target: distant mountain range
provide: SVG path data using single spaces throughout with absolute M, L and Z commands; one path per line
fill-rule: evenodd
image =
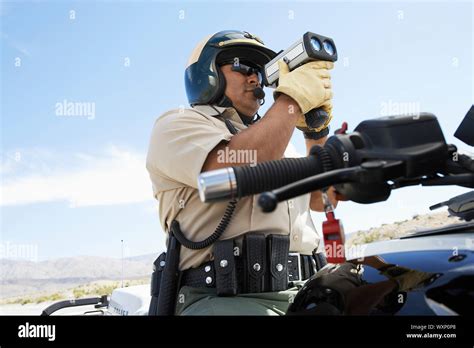
M 452 216 L 451 217 L 447 211 L 442 211 L 440 212 L 413 216 L 413 218 L 408 220 L 396 222 L 391 224 L 386 224 L 363 231 L 359 231 L 351 234 L 347 239 L 346 246 L 370 243 L 376 241 L 387 240 L 399 238 L 408 234 L 421 231 L 427 229 L 439 228 L 450 225 L 464 223 L 459 218 Z
M 117 280 L 122 279 L 122 259 L 92 256 L 78 256 L 76 257 L 62 258 L 37 262 L 20 260 L 0 259 L 0 299 L 17 296 L 55 290 L 60 290 L 82 284 L 97 280 Z M 150 276 L 152 272 L 153 262 L 158 255 L 156 253 L 123 259 L 123 279 L 135 279 Z

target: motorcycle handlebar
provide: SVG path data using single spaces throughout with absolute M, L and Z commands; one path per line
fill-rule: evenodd
M 447 145 L 435 115 L 423 113 L 415 118 L 407 116 L 389 117 L 363 121 L 351 134 L 338 134 L 328 138 L 324 146 L 314 146 L 307 158 L 288 158 L 260 163 L 254 166 L 236 166 L 203 173 L 198 177 L 198 187 L 201 200 L 205 202 L 239 199 L 243 197 L 282 188 L 294 191 L 287 194 L 280 190 L 279 200 L 290 194 L 305 194 L 312 188 L 317 189 L 322 183 L 319 174 L 357 167 L 363 168 L 349 181 L 342 181 L 341 177 L 328 175 L 324 181 L 325 187 L 336 185 L 336 189 L 348 199 L 360 203 L 373 203 L 388 199 L 391 189 L 411 185 L 460 185 L 470 187 L 474 186 L 474 160 L 466 155 L 458 155 L 455 145 Z M 307 182 L 316 181 L 310 184 L 289 185 L 303 180 Z
M 245 166 L 231 167 L 203 173 L 198 177 L 198 186 L 200 197 L 203 202 L 213 202 L 223 200 L 227 200 L 238 199 L 247 196 L 275 189 L 316 174 L 322 173 L 325 168 L 333 168 L 323 161 L 327 156 L 321 154 L 326 151 L 320 147 L 314 151 L 320 155 L 315 154 L 302 158 L 288 158 L 260 163 L 254 166 Z

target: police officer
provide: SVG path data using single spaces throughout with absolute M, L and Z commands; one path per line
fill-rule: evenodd
M 170 110 L 159 117 L 153 127 L 146 164 L 152 183 L 155 198 L 159 201 L 160 222 L 164 231 L 169 232 L 173 221 L 178 221 L 181 231 L 188 240 L 196 242 L 210 236 L 230 209 L 227 202 L 205 204 L 200 201 L 197 188 L 197 177 L 202 172 L 231 166 L 252 164 L 291 156 L 286 149 L 295 127 L 303 132 L 308 150 L 315 144 L 323 144 L 328 133 L 332 107 L 331 102 L 332 95 L 330 77 L 331 62 L 310 62 L 290 72 L 285 62 L 279 62 L 280 73 L 279 84 L 274 93 L 275 101 L 262 118 L 256 113 L 263 101 L 261 73 L 264 65 L 277 55 L 258 38 L 245 31 L 222 31 L 206 38 L 198 44 L 190 56 L 185 73 L 185 85 L 190 108 Z M 298 289 L 293 286 L 313 275 L 323 258 L 315 257 L 323 254 L 323 245 L 311 219 L 310 210 L 324 211 L 320 192 L 314 192 L 279 204 L 274 212 L 266 215 L 259 210 L 256 195 L 239 200 L 231 211 L 230 220 L 218 242 L 200 249 L 181 248 L 179 266 L 181 277 L 176 309 L 177 315 L 283 315 Z M 321 106 L 329 116 L 318 129 L 306 127 L 304 113 Z M 226 254 L 215 247 L 230 241 L 233 255 L 221 256 Z M 285 237 L 287 241 L 285 253 L 278 252 L 285 243 Z M 226 284 L 226 291 L 221 291 L 219 282 Z M 330 198 L 336 203 L 334 192 L 330 190 Z M 284 286 L 278 276 L 285 273 Z

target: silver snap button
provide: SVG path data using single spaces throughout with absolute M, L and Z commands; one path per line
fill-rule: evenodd
M 161 266 L 159 267 L 164 267 L 165 265 L 165 261 L 160 261 L 159 265 Z
M 208 284 L 208 285 L 212 283 L 212 281 L 213 281 L 211 277 L 206 277 L 205 282 L 206 280 L 206 284 Z
M 228 261 L 224 259 L 220 261 L 220 266 L 223 268 L 227 267 L 228 263 Z
M 258 272 L 259 270 L 260 272 L 261 267 L 259 263 L 255 263 L 253 266 L 253 269 Z
M 280 272 L 283 270 L 283 265 L 281 264 L 277 264 L 276 267 L 277 271 Z
M 205 265 L 204 271 L 207 272 L 205 273 L 210 272 L 211 268 L 208 264 L 206 267 Z

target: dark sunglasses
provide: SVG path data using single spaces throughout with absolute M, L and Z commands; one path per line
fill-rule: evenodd
M 233 64 L 231 70 L 234 71 L 241 73 L 247 76 L 249 76 L 253 74 L 256 74 L 260 83 L 263 81 L 261 70 L 258 68 L 253 67 L 245 65 L 241 63 L 237 65 Z

